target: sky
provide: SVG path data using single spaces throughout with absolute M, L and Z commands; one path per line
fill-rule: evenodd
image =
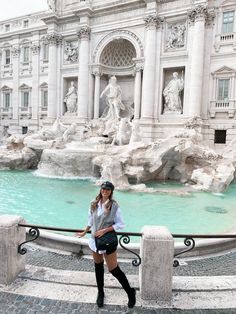
M 31 13 L 44 10 L 47 10 L 48 6 L 47 5 L 47 0 L 0 0 L 0 21 L 3 20 Z

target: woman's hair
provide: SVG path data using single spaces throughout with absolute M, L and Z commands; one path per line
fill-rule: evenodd
M 98 205 L 98 204 L 102 198 L 101 189 L 99 193 L 96 197 L 95 200 L 91 202 L 91 210 L 94 211 L 97 209 Z M 112 199 L 113 193 L 112 189 L 111 192 L 111 193 L 109 197 L 109 201 L 105 204 L 105 211 L 108 212 L 109 212 L 110 209 L 111 211 L 111 207 L 114 200 Z

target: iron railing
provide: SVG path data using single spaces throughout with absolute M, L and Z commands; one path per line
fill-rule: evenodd
M 35 241 L 40 235 L 40 229 L 60 232 L 64 232 L 75 233 L 85 231 L 81 229 L 70 229 L 54 227 L 46 226 L 33 225 L 23 224 L 18 224 L 19 227 L 24 227 L 29 228 L 29 235 L 30 239 L 22 243 L 18 246 L 18 253 L 22 255 L 26 254 L 27 250 L 23 245 L 30 242 Z M 132 261 L 132 265 L 138 267 L 141 263 L 141 257 L 136 253 L 126 247 L 125 246 L 125 245 L 130 243 L 130 236 L 138 237 L 142 237 L 142 233 L 122 232 L 117 232 L 117 236 L 121 236 L 119 238 L 119 243 L 122 248 L 127 251 L 135 255 L 137 257 Z M 89 234 L 92 231 L 88 231 Z
M 197 239 L 231 239 L 236 239 L 236 234 L 210 234 L 212 235 L 204 234 L 188 234 L 190 235 L 184 234 L 172 234 L 173 238 L 183 238 L 184 240 L 184 245 L 188 248 L 179 252 L 174 255 L 174 259 L 173 266 L 176 267 L 180 265 L 179 260 L 175 258 L 194 249 L 196 244 L 194 238 Z
M 176 267 L 180 265 L 179 259 L 175 258 L 194 249 L 196 245 L 194 238 L 195 239 L 236 239 L 236 234 L 210 234 L 212 235 L 204 234 L 172 234 L 173 238 L 180 238 L 184 239 L 184 244 L 187 248 L 175 254 L 174 257 L 173 266 Z M 40 229 L 45 230 L 74 233 L 81 232 L 84 230 L 80 229 L 70 229 L 54 227 L 46 226 L 33 225 L 23 224 L 18 224 L 19 227 L 24 227 L 29 228 L 29 239 L 18 246 L 18 253 L 22 255 L 27 254 L 27 249 L 23 245 L 29 242 L 35 241 L 40 235 Z M 141 257 L 136 253 L 124 246 L 130 243 L 130 236 L 137 237 L 142 237 L 142 233 L 122 232 L 116 232 L 119 237 L 119 243 L 122 248 L 127 251 L 136 256 L 136 258 L 132 261 L 132 265 L 138 267 L 141 263 Z M 89 230 L 88 233 L 92 233 Z

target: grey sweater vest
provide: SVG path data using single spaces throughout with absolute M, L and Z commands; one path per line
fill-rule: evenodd
M 91 233 L 94 238 L 94 236 L 95 232 L 101 229 L 103 229 L 112 226 L 114 223 L 114 218 L 116 214 L 118 207 L 119 207 L 116 201 L 113 201 L 111 208 L 108 213 L 104 211 L 104 212 L 102 215 L 98 216 L 97 214 L 97 210 L 92 211 L 93 219 L 93 224 L 91 229 Z

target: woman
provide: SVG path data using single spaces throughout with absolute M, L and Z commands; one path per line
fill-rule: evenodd
M 105 233 L 124 228 L 124 223 L 121 216 L 121 212 L 119 206 L 116 201 L 112 198 L 114 189 L 114 185 L 110 182 L 106 180 L 101 186 L 100 192 L 91 205 L 89 212 L 89 217 L 88 224 L 84 231 L 76 234 L 79 237 L 84 237 L 91 227 L 91 237 L 89 241 L 89 246 L 93 253 L 93 255 L 97 285 L 98 289 L 97 302 L 98 307 L 102 307 L 104 303 L 104 258 L 105 258 L 108 269 L 114 277 L 118 279 L 123 288 L 126 292 L 128 296 L 128 307 L 131 308 L 135 305 L 136 299 L 135 295 L 136 293 L 135 289 L 130 287 L 129 283 L 126 276 L 119 267 L 117 261 L 117 247 L 111 250 L 101 251 L 97 250 L 95 241 L 95 237 L 100 237 L 105 234 Z

